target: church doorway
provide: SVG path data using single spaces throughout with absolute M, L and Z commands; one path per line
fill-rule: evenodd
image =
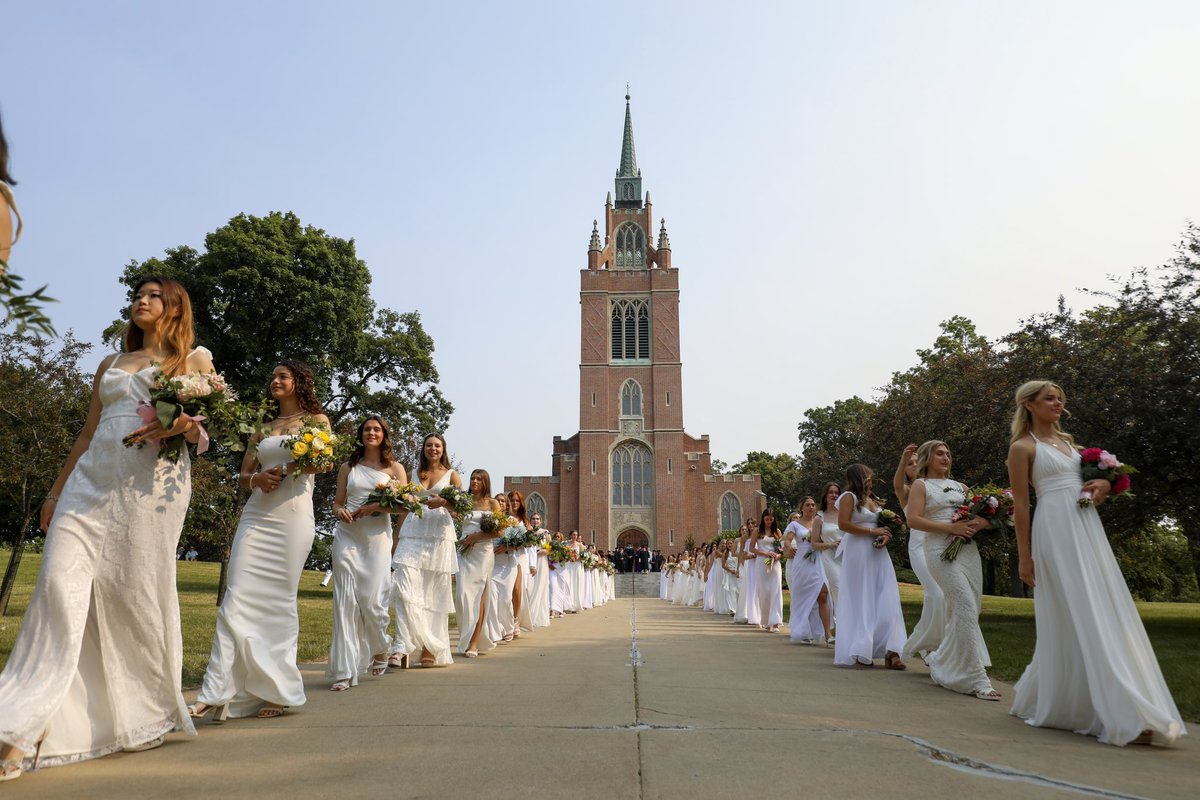
M 639 547 L 649 548 L 649 538 L 645 532 L 637 529 L 629 529 L 624 531 L 618 536 L 617 543 L 617 549 L 622 549 L 629 547 L 635 549 Z

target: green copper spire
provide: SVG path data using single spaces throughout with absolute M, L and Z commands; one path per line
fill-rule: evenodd
M 616 174 L 616 208 L 638 208 L 642 207 L 641 174 L 637 162 L 633 131 L 630 103 L 630 95 L 626 94 L 626 107 L 620 166 Z

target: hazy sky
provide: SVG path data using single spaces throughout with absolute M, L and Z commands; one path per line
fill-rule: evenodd
M 1199 2 L 642 2 L 288 3 L 6 2 L 0 9 L 6 79 L 0 101 L 27 233 L 12 254 L 14 271 L 52 288 L 55 324 L 94 342 L 125 300 L 117 278 L 124 265 L 203 238 L 236 214 L 292 210 L 306 223 L 353 240 L 374 275 L 373 296 L 382 306 L 419 311 L 434 340 L 443 389 L 456 408 L 446 438 L 465 467 L 484 466 L 494 475 L 548 473 L 552 437 L 578 430 L 579 271 L 618 163 L 626 81 L 630 83 L 639 163 L 657 215 L 666 217 L 680 279 L 685 421 L 690 434 L 711 434 L 714 456 L 733 463 L 752 450 L 797 452 L 796 427 L 805 409 L 857 394 L 868 397 L 933 341 L 942 319 L 965 314 L 988 336 L 1001 336 L 1063 294 L 1078 308 L 1091 303 L 1075 291 L 1130 268 L 1167 261 L 1188 219 L 1200 217 Z M 512 391 L 496 392 L 498 370 L 512 374 Z M 478 364 L 481 345 L 493 358 L 488 375 Z

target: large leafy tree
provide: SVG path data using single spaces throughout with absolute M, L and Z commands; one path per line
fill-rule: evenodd
M 131 289 L 142 278 L 155 275 L 179 279 L 188 289 L 192 301 L 198 342 L 212 350 L 215 365 L 244 398 L 262 397 L 273 366 L 284 358 L 300 359 L 314 368 L 327 412 L 336 429 L 349 434 L 365 414 L 377 413 L 392 422 L 396 446 L 405 456 L 423 432 L 444 430 L 453 408 L 437 387 L 439 378 L 433 359 L 434 342 L 422 326 L 419 314 L 377 307 L 370 295 L 371 276 L 366 264 L 356 256 L 354 242 L 302 224 L 295 214 L 275 212 L 262 217 L 241 214 L 206 237 L 204 253 L 185 246 L 169 249 L 164 257 L 128 264 L 121 279 Z M 215 510 L 225 503 L 224 515 L 236 517 L 231 476 L 237 472 L 237 455 L 228 455 L 222 468 L 197 473 L 206 500 L 194 507 L 183 535 L 191 541 L 213 545 L 223 541 L 226 558 L 231 526 L 224 523 Z M 319 529 L 332 530 L 333 522 L 329 509 L 333 488 L 332 476 L 319 476 L 316 503 Z
M 0 461 L 0 523 L 12 549 L 0 590 L 0 614 L 5 613 L 20 564 L 27 537 L 36 531 L 41 503 L 56 478 L 75 439 L 85 423 L 90 399 L 90 376 L 79 368 L 80 359 L 89 351 L 90 345 L 77 340 L 69 331 L 59 341 L 14 333 L 0 333 Z
M 800 500 L 806 493 L 798 457 L 785 453 L 775 454 L 759 451 L 754 451 L 747 454 L 746 459 L 733 467 L 733 472 L 737 473 L 760 474 L 763 492 L 767 497 L 769 504 L 781 514 L 797 508 Z

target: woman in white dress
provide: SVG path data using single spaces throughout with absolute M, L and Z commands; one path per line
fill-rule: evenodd
M 702 607 L 704 611 L 715 613 L 718 601 L 718 593 L 721 587 L 720 577 L 724 572 L 718 565 L 718 559 L 725 557 L 720 552 L 720 543 L 715 546 L 711 544 L 705 546 L 706 558 L 704 598 Z
M 671 600 L 672 604 L 684 605 L 689 594 L 692 568 L 692 560 L 690 551 L 685 550 L 680 556 L 677 562 L 676 580 L 673 588 Z
M 835 645 L 834 664 L 871 666 L 874 659 L 883 658 L 888 669 L 902 670 L 907 668 L 900 656 L 906 637 L 894 567 L 886 548 L 891 532 L 877 524 L 877 514 L 881 507 L 871 492 L 873 474 L 866 465 L 856 464 L 846 469 L 846 490 L 837 500 L 839 529 L 847 534 L 842 543 L 842 582 L 836 609 L 838 627 Z
M 457 570 L 456 537 L 453 518 L 447 508 L 449 502 L 439 496 L 439 492 L 449 484 L 461 488 L 461 479 L 449 462 L 444 437 L 431 433 L 423 441 L 416 479 L 425 497 L 423 515 L 408 514 L 401 525 L 398 542 L 392 561 L 392 594 L 398 627 L 403 627 L 409 640 L 409 655 L 419 652 L 421 667 L 447 666 L 453 663 L 449 635 L 449 615 L 455 610 L 451 579 Z
M 756 609 L 760 625 L 772 633 L 778 632 L 782 624 L 782 558 L 771 558 L 772 554 L 781 556 L 783 533 L 777 524 L 772 510 L 768 508 L 763 511 L 757 534 L 751 541 L 751 552 L 757 556 L 755 567 L 756 573 L 754 581 L 756 600 L 748 611 L 748 618 L 752 620 Z
M 566 563 L 550 560 L 548 564 L 549 574 L 549 613 L 551 619 L 564 617 L 564 604 L 569 593 L 569 588 L 566 581 Z M 552 535 L 552 542 L 556 544 L 564 544 L 564 538 L 560 531 Z
M 703 549 L 698 547 L 693 565 L 693 573 L 686 604 L 690 606 L 700 606 L 703 600 L 707 570 L 707 561 Z
M 673 588 L 674 574 L 676 567 L 675 557 L 673 554 L 668 556 L 661 568 L 660 575 L 660 599 L 669 602 Z
M 47 535 L 42 564 L 24 620 L 0 680 L 0 780 L 16 779 L 39 755 L 41 766 L 65 764 L 118 751 L 147 749 L 161 744 L 165 733 L 179 731 L 195 734 L 180 689 L 182 650 L 179 607 L 175 586 L 176 552 L 190 496 L 190 464 L 186 449 L 176 464 L 157 458 L 159 441 L 181 433 L 194 442 L 199 432 L 194 422 L 182 416 L 169 431 L 156 422 L 144 425 L 137 413 L 138 403 L 148 399 L 156 361 L 169 374 L 213 370 L 210 353 L 202 347 L 192 351 L 194 339 L 190 301 L 184 288 L 173 280 L 145 279 L 134 288 L 122 353 L 105 357 L 96 373 L 87 421 L 41 508 L 40 525 Z M 126 448 L 121 441 L 130 433 L 144 448 Z
M 584 548 L 578 530 L 572 530 L 569 535 L 567 546 L 575 554 L 575 558 L 567 565 L 566 578 L 569 590 L 569 596 L 566 600 L 565 607 L 566 613 L 577 613 L 582 610 L 583 584 L 583 576 L 584 570 L 579 558 Z
M 484 516 L 500 509 L 500 505 L 491 495 L 490 473 L 482 469 L 476 469 L 471 472 L 468 486 L 474 500 L 473 510 L 463 520 L 461 537 L 459 541 L 458 570 L 456 581 L 455 609 L 459 635 L 458 652 L 471 659 L 496 648 L 495 641 L 488 635 L 486 622 L 494 562 L 493 542 L 497 537 L 497 533 L 481 531 L 481 521 Z
M 1187 732 L 1170 694 L 1136 608 L 1115 559 L 1095 507 L 1077 505 L 1081 490 L 1091 491 L 1095 505 L 1105 500 L 1111 488 L 1106 480 L 1081 481 L 1080 458 L 1073 441 L 1058 425 L 1067 398 L 1059 386 L 1049 381 L 1031 381 L 1017 389 L 1008 465 L 1013 494 L 1020 577 L 1028 586 L 1035 586 L 1034 603 L 1037 638 L 1033 658 L 1015 687 L 1013 713 L 1032 725 L 1072 730 L 1118 746 L 1133 743 L 1170 743 Z M 1030 527 L 1029 488 L 1037 491 L 1037 509 Z
M 804 497 L 801 502 L 801 512 L 789 524 L 784 532 L 785 550 L 791 552 L 789 579 L 790 599 L 789 639 L 793 642 L 812 644 L 823 635 L 827 646 L 832 646 L 834 639 L 832 635 L 829 605 L 829 593 L 822 560 L 814 555 L 809 537 L 816 518 L 816 503 L 813 497 Z
M 513 629 L 513 638 L 519 638 L 522 630 L 532 631 L 533 627 L 524 599 L 526 584 L 531 580 L 531 569 L 529 547 L 519 547 L 514 552 L 516 563 L 515 582 L 512 588 L 512 598 L 513 616 L 516 623 Z M 509 512 L 524 527 L 528 530 L 529 526 L 523 495 L 518 491 L 508 492 Z
M 830 598 L 831 612 L 834 616 L 833 623 L 836 628 L 836 613 L 842 567 L 842 559 L 838 549 L 845 535 L 838 526 L 838 513 L 836 502 L 841 493 L 841 485 L 836 482 L 828 482 L 823 487 L 820 496 L 820 508 L 814 520 L 810 533 L 810 547 L 820 555 Z
M 550 601 L 549 597 L 550 575 L 548 552 L 543 545 L 532 548 L 531 559 L 531 579 L 526 597 L 531 622 L 534 627 L 545 627 L 550 625 Z M 549 532 L 542 527 L 542 516 L 535 512 L 530 518 L 532 529 L 540 534 L 543 542 L 549 542 Z
M 723 542 L 726 548 L 724 559 L 721 565 L 723 572 L 722 576 L 724 595 L 724 603 L 723 610 L 718 612 L 735 616 L 738 605 L 738 556 L 735 550 L 736 540 Z
M 761 627 L 757 606 L 755 599 L 755 580 L 756 576 L 755 563 L 756 556 L 751 550 L 752 539 L 757 535 L 758 521 L 748 517 L 739 542 L 739 584 L 738 589 L 739 605 L 733 621 Z
M 356 447 L 348 462 L 340 466 L 333 509 L 338 522 L 332 550 L 333 592 L 333 622 L 326 677 L 334 679 L 330 690 L 343 691 L 357 685 L 359 676 L 369 671 L 375 677 L 387 672 L 389 639 L 387 633 L 389 621 L 387 595 L 390 579 L 392 516 L 376 503 L 366 503 L 367 497 L 379 485 L 393 480 L 407 484 L 406 470 L 394 459 L 390 427 L 382 417 L 371 415 L 361 422 L 356 433 Z
M 488 637 L 498 644 L 512 641 L 519 632 L 515 606 L 513 602 L 514 590 L 519 574 L 518 548 L 512 548 L 497 544 L 494 548 L 494 558 L 486 623 Z M 500 512 L 511 515 L 512 509 L 509 498 L 505 493 L 497 493 L 494 498 Z
M 985 669 L 991 662 L 979 626 L 982 590 L 982 568 L 978 547 L 971 545 L 971 538 L 989 524 L 981 518 L 953 522 L 954 511 L 966 502 L 967 487 L 949 477 L 952 461 L 949 447 L 943 442 L 934 440 L 923 443 L 917 453 L 916 479 L 912 485 L 908 505 L 908 522 L 914 528 L 918 526 L 927 533 L 924 542 L 925 560 L 932 575 L 944 593 L 947 622 L 938 647 L 924 656 L 934 682 L 948 689 L 991 701 L 998 701 L 1001 696 L 992 686 Z M 941 560 L 948 545 L 957 539 L 965 542 L 955 560 Z M 913 641 L 919 636 L 915 628 L 905 648 L 905 653 L 916 651 Z
M 215 716 L 275 718 L 283 715 L 285 708 L 302 706 L 306 701 L 302 677 L 296 663 L 299 623 L 297 604 L 298 584 L 316 532 L 312 499 L 314 478 L 309 469 L 298 472 L 286 440 L 307 423 L 330 425 L 318 401 L 312 371 L 300 361 L 284 360 L 275 365 L 268 389 L 272 400 L 278 405 L 278 416 L 270 422 L 269 434 L 246 451 L 239 478 L 241 485 L 252 492 L 243 510 L 231 549 L 227 590 L 219 609 L 207 670 L 195 704 L 188 709 L 196 719 L 215 709 Z
M 908 550 L 910 565 L 922 586 L 923 598 L 921 615 L 906 643 L 902 654 L 906 658 L 916 653 L 923 658 L 939 646 L 948 620 L 948 615 L 942 590 L 928 564 L 925 544 L 928 533 L 909 521 Z M 917 461 L 917 445 L 909 444 L 903 451 L 893 479 L 893 486 L 902 509 L 906 509 L 909 501 L 911 487 L 918 476 Z

